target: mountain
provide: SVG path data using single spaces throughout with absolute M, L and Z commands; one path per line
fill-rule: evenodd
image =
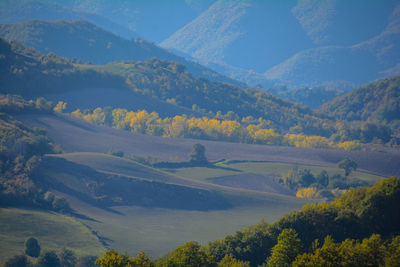
M 137 0 L 133 1 L 127 0 L 108 1 L 100 0 L 64 0 L 61 4 L 75 10 L 95 14 L 105 17 L 136 32 L 143 38 L 152 42 L 158 43 L 174 33 L 178 29 L 188 23 L 203 11 L 209 7 L 216 0 L 201 0 L 203 1 L 187 0 L 161 1 L 159 0 Z M 54 0 L 46 0 L 49 2 L 57 3 L 60 1 Z
M 127 28 L 104 17 L 94 14 L 85 12 L 75 11 L 70 8 L 63 6 L 60 1 L 49 2 L 32 0 L 5 0 L 0 2 L 0 23 L 4 24 L 9 23 L 17 23 L 29 20 L 37 19 L 50 20 L 70 20 L 74 19 L 87 20 L 119 35 L 128 38 L 134 38 L 138 37 L 138 34 Z
M 328 113 L 340 119 L 347 120 L 380 121 L 395 125 L 398 125 L 400 118 L 400 76 L 395 76 L 393 77 L 379 80 L 361 87 L 345 95 L 339 97 L 324 105 L 320 109 L 320 111 Z
M 116 35 L 89 22 L 80 20 L 66 21 L 54 21 L 33 20 L 16 24 L 6 24 L 0 26 L 0 35 L 9 40 L 18 41 L 22 42 L 26 46 L 31 47 L 42 53 L 54 52 L 58 55 L 72 59 L 77 58 L 87 62 L 92 62 L 96 64 L 105 64 L 111 62 L 135 60 L 142 61 L 154 57 L 161 59 L 173 60 L 186 65 L 189 72 L 196 76 L 204 78 L 232 83 L 238 85 L 243 86 L 245 85 L 215 72 L 196 63 L 175 55 L 149 42 L 137 38 L 133 40 L 129 40 Z
M 282 63 L 269 69 L 265 74 L 267 78 L 286 81 L 290 84 L 310 85 L 315 85 L 319 83 L 327 83 L 337 81 L 347 81 L 359 85 L 382 77 L 399 73 L 398 66 L 400 59 L 400 20 L 400 6 L 397 6 L 389 18 L 386 26 L 383 31 L 369 39 L 349 46 L 339 46 L 337 45 L 325 46 L 306 50 L 298 53 Z
M 225 74 L 253 85 L 258 83 L 267 87 L 285 84 L 290 87 L 297 87 L 322 85 L 342 89 L 343 84 L 351 88 L 378 78 L 397 73 L 399 36 L 398 20 L 399 16 L 397 1 L 362 1 L 358 0 L 348 1 L 331 0 L 327 1 L 262 1 L 240 0 L 235 1 L 219 0 L 212 5 L 203 13 L 161 43 L 162 47 L 181 51 L 195 58 L 200 62 Z

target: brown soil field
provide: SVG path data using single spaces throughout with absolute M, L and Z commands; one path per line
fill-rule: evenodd
M 349 151 L 330 149 L 313 149 L 276 146 L 244 144 L 200 140 L 167 138 L 137 134 L 125 131 L 90 124 L 67 115 L 26 114 L 14 116 L 30 127 L 40 127 L 45 129 L 50 138 L 67 152 L 106 152 L 113 149 L 119 149 L 128 154 L 156 157 L 161 160 L 186 160 L 192 149 L 193 144 L 200 143 L 206 147 L 206 155 L 209 160 L 225 159 L 293 163 L 331 167 L 336 166 L 338 162 L 347 157 L 351 158 L 357 162 L 359 170 L 383 176 L 400 176 L 400 151 L 382 152 L 360 151 Z

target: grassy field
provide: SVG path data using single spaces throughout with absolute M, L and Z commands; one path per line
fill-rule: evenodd
M 291 169 L 309 169 L 314 176 L 317 176 L 321 171 L 326 170 L 330 176 L 337 174 L 345 175 L 342 169 L 330 167 L 309 165 L 283 163 L 265 162 L 250 162 L 234 163 L 230 164 L 228 160 L 227 163 L 218 163 L 218 165 L 227 169 L 217 168 L 203 168 L 195 167 L 189 168 L 167 169 L 171 172 L 178 176 L 188 179 L 199 180 L 205 182 L 212 182 L 213 178 L 229 176 L 233 175 L 243 177 L 244 180 L 247 174 L 255 174 L 275 176 L 286 176 Z M 364 172 L 354 171 L 348 176 L 348 180 L 357 179 L 363 180 L 372 184 L 383 177 Z
M 244 172 L 248 172 L 260 174 L 275 174 L 283 176 L 287 174 L 290 170 L 298 168 L 299 169 L 309 169 L 314 176 L 317 176 L 321 171 L 326 170 L 330 177 L 335 174 L 340 174 L 344 176 L 344 172 L 343 169 L 328 167 L 309 165 L 289 164 L 281 163 L 245 162 L 241 163 L 228 164 L 227 166 L 231 168 L 239 170 Z M 373 183 L 383 178 L 384 177 L 366 173 L 367 172 L 354 171 L 349 175 L 348 179 L 358 179 Z
M 20 254 L 24 252 L 24 242 L 29 237 L 34 237 L 38 240 L 42 250 L 60 250 L 65 247 L 74 251 L 78 256 L 91 255 L 101 255 L 105 250 L 103 246 L 98 239 L 84 224 L 73 218 L 55 213 L 36 210 L 32 210 L 13 208 L 0 208 L 0 261 L 12 255 Z
M 191 240 L 195 240 L 205 244 L 209 242 L 233 233 L 241 228 L 255 224 L 264 219 L 268 222 L 273 222 L 282 215 L 295 209 L 299 209 L 306 202 L 302 200 L 293 198 L 286 198 L 276 195 L 274 200 L 266 195 L 259 194 L 258 198 L 265 200 L 255 205 L 242 205 L 231 209 L 214 211 L 192 211 L 173 209 L 164 209 L 156 208 L 152 209 L 132 206 L 128 207 L 112 207 L 115 212 L 111 212 L 91 206 L 76 200 L 69 200 L 78 211 L 96 220 L 87 223 L 93 230 L 97 231 L 100 235 L 110 239 L 108 247 L 117 249 L 121 251 L 127 251 L 129 255 L 134 255 L 141 249 L 152 255 L 154 257 L 158 257 L 180 245 Z
M 74 209 L 78 212 L 93 219 L 93 221 L 83 221 L 92 229 L 108 240 L 109 248 L 115 248 L 122 251 L 126 251 L 132 255 L 142 249 L 156 257 L 165 253 L 187 241 L 194 240 L 205 243 L 235 232 L 238 229 L 258 223 L 262 219 L 272 222 L 285 213 L 301 207 L 307 201 L 289 196 L 238 189 L 216 185 L 198 180 L 194 180 L 191 186 L 197 186 L 217 193 L 221 198 L 230 203 L 230 207 L 215 210 L 189 210 L 174 208 L 165 208 L 155 207 L 151 208 L 140 206 L 115 206 L 104 209 L 94 206 L 66 193 L 63 194 L 69 201 Z M 97 153 L 68 153 L 55 156 L 59 158 L 63 158 L 85 166 L 89 166 L 93 169 L 107 171 L 111 170 L 115 173 L 131 174 L 133 176 L 143 175 L 141 176 L 152 181 L 153 174 L 164 175 L 174 179 L 180 180 L 180 176 L 144 166 L 125 159 Z M 222 175 L 232 172 L 216 168 L 192 168 L 203 174 L 207 171 L 211 174 L 215 171 Z M 57 177 L 59 177 L 62 168 L 58 168 L 59 172 Z M 190 182 L 190 178 L 181 180 Z

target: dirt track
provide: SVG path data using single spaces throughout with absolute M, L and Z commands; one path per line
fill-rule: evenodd
M 112 149 L 119 149 L 128 154 L 145 155 L 156 157 L 163 160 L 186 159 L 194 143 L 202 143 L 206 148 L 206 155 L 210 160 L 223 159 L 229 159 L 278 162 L 316 165 L 332 167 L 347 156 L 354 159 L 358 164 L 360 170 L 384 176 L 400 176 L 400 152 L 377 152 L 347 151 L 328 149 L 311 149 L 273 146 L 244 144 L 198 140 L 165 138 L 131 133 L 130 132 L 92 125 L 83 121 L 64 115 L 55 116 L 51 115 L 34 114 L 14 116 L 29 126 L 45 128 L 49 137 L 62 147 L 67 152 L 106 152 Z

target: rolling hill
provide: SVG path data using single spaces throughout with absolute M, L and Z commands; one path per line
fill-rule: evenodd
M 347 120 L 377 121 L 389 123 L 395 123 L 400 120 L 400 108 L 399 104 L 400 90 L 400 76 L 395 76 L 393 77 L 379 80 L 361 87 L 343 96 L 341 96 L 324 105 L 320 109 L 321 111 L 326 112 L 340 119 Z
M 17 115 L 16 118 L 30 127 L 41 127 L 45 129 L 49 137 L 62 147 L 67 152 L 99 152 L 103 153 L 115 149 L 122 150 L 127 154 L 156 157 L 161 160 L 172 161 L 176 159 L 186 160 L 191 151 L 193 145 L 200 140 L 167 138 L 137 134 L 105 127 L 96 126 L 68 116 L 40 115 L 27 115 Z M 283 162 L 296 164 L 317 165 L 329 167 L 335 166 L 342 159 L 349 157 L 357 161 L 359 169 L 383 176 L 399 175 L 398 163 L 400 162 L 400 154 L 395 151 L 383 153 L 382 152 L 348 151 L 329 149 L 314 149 L 244 144 L 224 142 L 200 141 L 206 148 L 207 157 L 211 160 L 228 159 L 235 159 L 239 160 Z
M 65 58 L 58 57 L 54 54 L 43 55 L 14 42 L 10 43 L 1 38 L 1 54 L 5 56 L 0 61 L 1 67 L 5 70 L 0 77 L 1 93 L 19 94 L 27 98 L 33 98 L 42 96 L 56 102 L 65 101 L 69 103 L 69 108 L 92 109 L 102 106 L 109 106 L 137 110 L 143 108 L 151 112 L 155 111 L 161 114 L 177 115 L 185 114 L 189 115 L 209 112 L 226 114 L 231 111 L 241 118 L 249 116 L 266 119 L 274 128 L 287 130 L 293 126 L 300 125 L 303 133 L 329 136 L 332 130 L 333 120 L 323 114 L 315 112 L 306 107 L 281 99 L 270 94 L 242 88 L 228 83 L 214 82 L 201 78 L 195 78 L 189 73 L 185 71 L 185 65 L 172 61 L 160 60 L 152 58 L 143 62 L 113 63 L 104 65 L 82 64 L 76 64 Z
M 17 43 L 12 43 L 0 38 L 0 53 L 2 57 L 0 60 L 0 67 L 2 71 L 0 77 L 1 93 L 6 94 L 19 94 L 28 99 L 40 97 L 44 97 L 55 102 L 62 100 L 68 102 L 70 110 L 76 109 L 95 108 L 99 105 L 106 106 L 123 107 L 131 109 L 146 109 L 153 110 L 165 115 L 188 114 L 193 114 L 192 110 L 182 107 L 164 102 L 131 90 L 121 76 L 112 74 L 107 72 L 102 72 L 91 70 L 82 70 L 74 66 L 72 62 L 65 58 L 58 57 L 53 54 L 46 55 L 42 55 L 34 50 L 25 47 Z
M 104 64 L 112 62 L 127 61 L 143 61 L 150 58 L 156 58 L 179 62 L 185 65 L 190 73 L 197 77 L 201 77 L 216 81 L 227 82 L 238 85 L 244 86 L 244 84 L 217 73 L 194 62 L 185 59 L 142 39 L 137 38 L 129 40 L 119 36 L 110 31 L 101 28 L 92 23 L 83 20 L 55 21 L 32 20 L 15 24 L 6 24 L 0 26 L 0 35 L 6 39 L 12 41 L 18 41 L 29 47 L 33 48 L 42 54 L 46 54 L 52 52 L 59 56 L 71 59 L 78 59 L 96 64 Z
M 4 24 L 11 23 L 17 23 L 34 19 L 51 20 L 87 20 L 119 35 L 129 38 L 134 38 L 138 37 L 138 34 L 127 28 L 106 18 L 96 14 L 79 11 L 74 10 L 65 6 L 59 1 L 50 2 L 46 1 L 26 0 L 5 0 L 0 2 L 0 23 Z

